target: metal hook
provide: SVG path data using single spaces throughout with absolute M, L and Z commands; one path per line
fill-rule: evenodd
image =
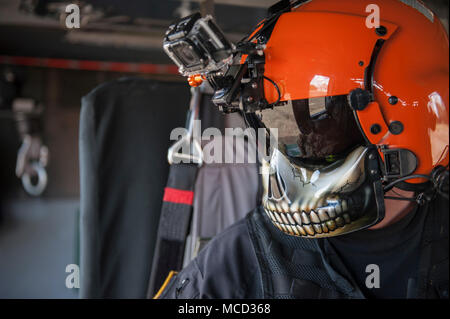
M 38 162 L 32 162 L 29 166 L 29 168 L 36 172 L 37 176 L 37 183 L 32 182 L 30 174 L 27 172 L 23 174 L 21 178 L 22 184 L 26 192 L 30 195 L 35 196 L 39 196 L 43 193 L 46 188 L 48 179 L 47 177 L 47 173 L 44 167 Z
M 18 152 L 16 166 L 16 176 L 21 179 L 23 187 L 28 194 L 32 196 L 40 196 L 44 191 L 48 182 L 48 178 L 45 166 L 47 165 L 48 157 L 48 150 L 47 146 L 43 145 L 40 138 L 26 135 Z M 37 183 L 32 182 L 32 177 L 37 176 Z
M 200 166 L 203 164 L 203 153 L 200 142 L 194 132 L 199 115 L 201 96 L 200 88 L 191 88 L 191 97 L 189 113 L 189 118 L 186 126 L 187 130 L 187 134 L 171 146 L 168 151 L 168 160 L 169 164 L 184 162 L 185 163 L 194 163 Z M 182 152 L 186 148 L 190 150 L 188 154 Z

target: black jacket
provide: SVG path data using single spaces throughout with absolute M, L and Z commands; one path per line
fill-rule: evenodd
M 327 239 L 307 239 L 285 235 L 272 225 L 261 208 L 257 208 L 240 221 L 227 229 L 213 239 L 187 267 L 174 277 L 161 294 L 161 298 L 180 298 L 184 299 L 203 298 L 237 299 L 248 298 L 292 298 L 313 299 L 332 298 L 361 299 L 365 298 L 355 281 L 342 263 L 337 260 L 329 261 L 331 247 Z M 448 200 L 437 198 L 419 209 L 421 213 L 427 214 L 422 240 L 419 265 L 419 275 L 415 298 L 448 298 Z

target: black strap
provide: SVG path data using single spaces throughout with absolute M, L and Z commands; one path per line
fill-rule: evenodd
M 274 295 L 278 298 L 286 298 L 305 299 L 341 299 L 346 298 L 346 296 L 333 289 L 329 289 L 322 287 L 311 281 L 278 274 L 272 274 L 272 280 L 274 288 Z
M 409 297 L 414 298 L 448 298 L 448 262 L 449 264 L 448 253 L 449 249 L 448 236 L 449 219 L 448 212 L 448 201 L 438 196 L 431 202 L 428 202 L 427 218 L 423 235 L 422 244 L 422 249 L 419 267 L 419 272 L 417 286 L 416 290 L 412 288 Z
M 198 168 L 196 165 L 188 164 L 176 164 L 170 166 L 169 176 L 164 195 L 155 250 L 149 284 L 148 297 L 152 297 L 161 286 L 170 271 L 178 271 L 182 269 L 185 245 L 191 220 L 195 181 Z

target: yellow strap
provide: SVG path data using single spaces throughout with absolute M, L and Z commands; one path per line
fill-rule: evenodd
M 163 284 L 157 293 L 153 298 L 154 299 L 159 299 L 160 296 L 163 292 L 167 286 L 170 282 L 173 276 L 174 276 L 179 272 L 175 271 L 170 271 L 168 275 Z

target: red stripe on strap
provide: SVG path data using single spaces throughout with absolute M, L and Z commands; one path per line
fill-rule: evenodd
M 193 204 L 194 192 L 192 191 L 181 190 L 173 188 L 167 187 L 165 189 L 163 200 L 165 202 L 169 202 L 181 204 L 191 205 Z

